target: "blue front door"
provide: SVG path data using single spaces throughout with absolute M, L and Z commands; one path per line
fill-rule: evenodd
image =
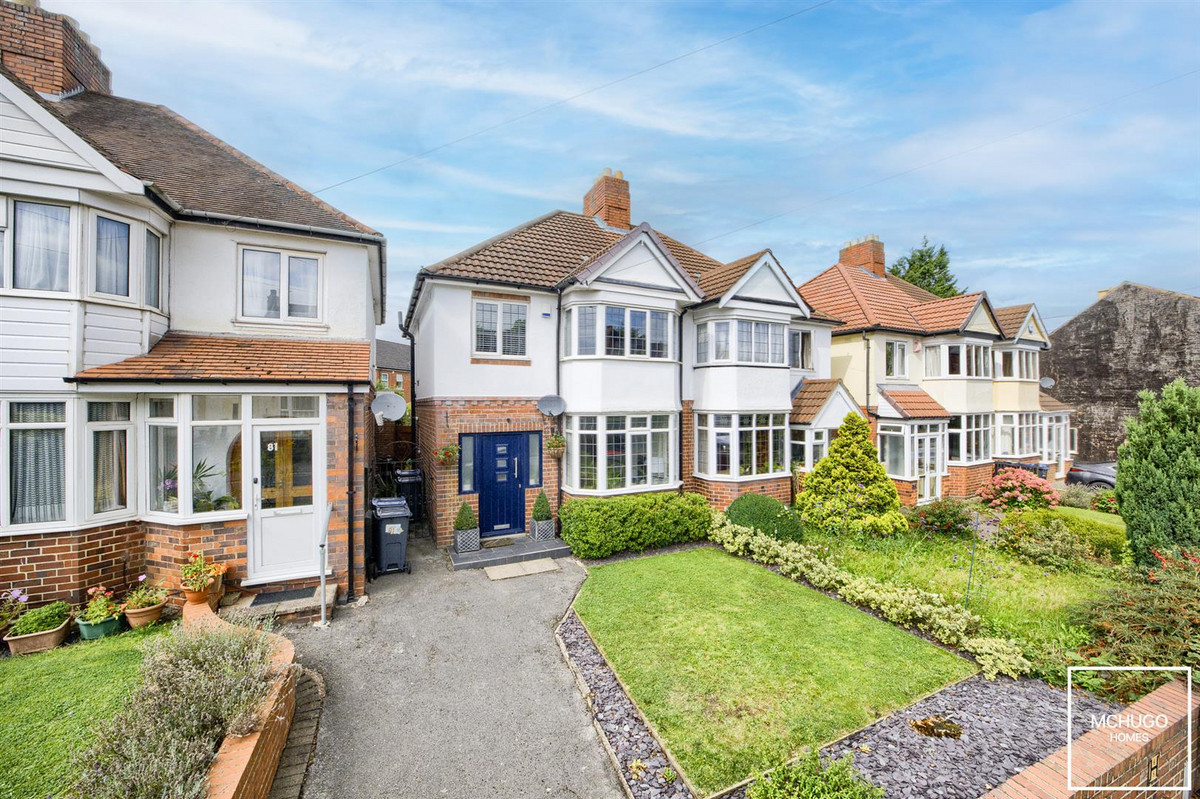
M 507 535 L 525 531 L 525 489 L 527 469 L 527 435 L 482 435 L 480 439 L 479 490 L 480 526 L 481 536 Z

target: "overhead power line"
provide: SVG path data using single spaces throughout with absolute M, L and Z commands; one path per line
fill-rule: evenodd
M 361 179 L 427 156 L 460 143 L 566 104 L 714 48 L 794 18 L 836 1 L 822 0 L 793 12 L 723 38 L 621 77 L 592 87 L 572 95 L 509 118 L 425 150 L 317 189 L 313 194 L 320 194 Z

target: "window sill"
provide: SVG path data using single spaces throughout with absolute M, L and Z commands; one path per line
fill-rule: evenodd
M 472 356 L 470 362 L 474 365 L 489 365 L 512 366 L 531 366 L 531 360 L 527 358 L 484 357 L 478 356 Z
M 786 364 L 780 363 L 758 363 L 750 362 L 731 361 L 727 362 L 706 362 L 693 364 L 694 369 L 725 367 L 754 368 L 779 369 L 791 369 Z
M 266 319 L 235 318 L 230 321 L 236 327 L 283 330 L 300 329 L 329 331 L 329 325 L 318 320 L 307 321 Z
M 611 361 L 644 363 L 677 364 L 679 360 L 667 357 L 655 357 L 639 355 L 625 355 L 621 356 L 611 355 L 573 355 L 560 357 L 560 360 L 565 363 L 574 362 L 599 361 Z
M 993 462 L 993 458 L 984 459 L 975 461 L 947 461 L 948 467 L 964 468 L 994 463 Z
M 141 517 L 143 521 L 176 526 L 203 523 L 248 520 L 249 512 L 244 509 L 234 511 L 225 511 L 209 513 L 196 513 L 190 514 L 154 512 L 147 512 Z
M 743 483 L 791 477 L 791 471 L 782 471 L 780 472 L 751 475 L 740 475 L 736 476 L 724 475 L 712 475 L 700 473 L 693 473 L 695 478 L 713 482 Z
M 680 489 L 682 482 L 677 480 L 667 483 L 616 489 L 581 489 L 563 485 L 563 491 L 574 495 L 583 496 L 601 497 L 674 490 Z

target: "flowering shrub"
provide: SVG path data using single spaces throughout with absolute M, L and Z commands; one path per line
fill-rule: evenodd
M 1091 509 L 1102 512 L 1112 514 L 1118 514 L 1118 505 L 1115 491 L 1110 489 L 1106 489 L 1095 493 L 1091 500 Z
M 188 559 L 181 569 L 181 583 L 186 590 L 195 591 L 205 591 L 215 580 L 217 569 L 215 564 L 207 560 L 202 553 L 193 552 L 188 555 Z
M 113 591 L 101 585 L 87 589 L 87 593 L 89 597 L 87 604 L 79 614 L 78 619 L 83 622 L 91 624 L 101 623 L 119 615 L 123 610 L 123 606 L 115 601 Z
M 1020 508 L 1030 509 L 1048 507 L 1056 507 L 1059 503 L 1059 496 L 1050 483 L 1027 470 L 1011 467 L 998 471 L 979 492 L 981 499 L 992 507 L 1007 511 Z
M 941 499 L 919 506 L 908 514 L 909 524 L 913 529 L 923 534 L 959 537 L 968 537 L 973 534 L 973 515 L 963 501 L 955 499 Z
M 125 605 L 127 609 L 139 609 L 152 607 L 165 601 L 168 593 L 166 589 L 148 580 L 146 573 L 138 576 L 138 584 L 128 592 L 125 598 Z
M 947 646 L 963 649 L 974 656 L 987 678 L 1002 674 L 1016 678 L 1031 669 L 1031 665 L 1023 656 L 1021 648 L 1012 640 L 980 636 L 982 623 L 979 617 L 936 593 L 913 587 L 881 582 L 870 577 L 858 576 L 829 562 L 818 547 L 783 541 L 731 522 L 722 514 L 716 514 L 709 538 L 731 553 L 778 569 L 781 574 L 795 580 L 803 580 L 816 588 L 834 593 L 844 601 L 871 609 L 889 621 L 902 626 L 915 628 Z
M 7 628 L 24 610 L 28 601 L 28 596 L 17 587 L 0 594 L 0 630 Z

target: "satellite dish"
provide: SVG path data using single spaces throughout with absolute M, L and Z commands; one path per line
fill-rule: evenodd
M 377 394 L 371 405 L 371 412 L 387 421 L 396 421 L 402 419 L 407 409 L 407 404 L 402 396 L 391 392 L 382 392 Z
M 537 403 L 537 409 L 543 414 L 549 416 L 560 416 L 565 410 L 565 401 L 561 396 L 555 395 L 546 395 L 539 399 Z
M 1056 379 L 1046 376 L 1048 377 L 1042 377 L 1039 381 L 1041 388 L 1048 390 L 1053 388 L 1056 383 Z

